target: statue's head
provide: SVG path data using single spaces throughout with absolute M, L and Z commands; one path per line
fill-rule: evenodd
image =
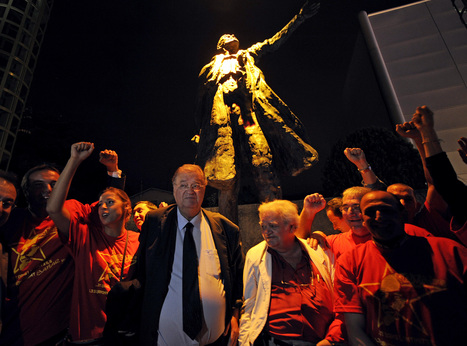
M 223 49 L 229 52 L 230 53 L 235 53 L 238 51 L 239 47 L 239 41 L 235 36 L 234 34 L 225 34 L 220 37 L 220 38 L 218 42 L 217 47 L 218 50 Z

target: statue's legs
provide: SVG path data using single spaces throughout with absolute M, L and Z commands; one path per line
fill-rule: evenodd
M 239 186 L 238 179 L 236 179 L 235 182 L 226 189 L 218 189 L 218 208 L 219 212 L 226 217 L 231 221 L 238 224 L 238 198 Z
M 244 85 L 240 82 L 238 90 L 236 81 L 229 79 L 215 94 L 213 105 L 211 124 L 217 128 L 217 138 L 214 145 L 212 157 L 206 162 L 204 170 L 210 185 L 218 189 L 218 202 L 219 212 L 234 222 L 238 222 L 238 196 L 240 185 L 241 170 L 250 172 L 257 190 L 257 195 L 260 202 L 282 198 L 280 181 L 273 167 L 273 159 L 271 150 L 253 111 L 251 96 Z
M 252 111 L 251 117 L 254 121 L 255 126 L 248 126 L 244 127 L 245 145 L 247 149 L 249 161 L 255 185 L 257 189 L 259 201 L 264 202 L 282 198 L 282 192 L 280 184 L 280 180 L 273 167 L 273 159 L 270 147 L 260 127 L 257 123 L 255 114 Z

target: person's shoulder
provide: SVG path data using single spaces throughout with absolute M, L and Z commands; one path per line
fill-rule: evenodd
M 373 241 L 369 240 L 371 241 L 364 242 L 348 248 L 344 251 L 343 251 L 336 261 L 340 262 L 350 261 L 349 260 L 355 261 L 359 259 L 361 260 L 376 249 L 376 246 Z M 370 257 L 371 259 L 371 254 Z
M 75 209 L 82 208 L 85 206 L 93 207 L 97 206 L 98 202 L 95 202 L 90 205 L 81 203 L 77 200 L 73 199 L 69 199 L 64 202 L 64 204 L 65 208 L 70 209 Z
M 129 241 L 133 243 L 134 242 L 138 242 L 139 236 L 140 236 L 140 232 L 138 232 L 131 230 L 127 230 L 128 234 Z
M 349 233 L 347 232 L 345 233 L 335 233 L 327 235 L 326 239 L 328 242 L 332 242 L 345 236 L 346 233 Z
M 266 242 L 265 241 L 261 241 L 261 242 L 250 248 L 247 252 L 245 259 L 245 263 L 259 263 L 260 259 L 263 257 L 267 250 Z
M 217 212 L 213 212 L 205 209 L 202 209 L 202 211 L 207 218 L 212 221 L 214 221 L 221 225 L 225 230 L 230 229 L 238 231 L 240 229 L 237 225 L 221 214 Z
M 421 237 L 433 237 L 433 235 L 425 229 L 415 225 L 406 223 L 405 225 L 404 223 L 404 228 L 405 232 L 409 235 Z
M 326 240 L 331 247 L 332 248 L 334 243 L 343 243 L 341 242 L 348 243 L 352 238 L 351 231 L 347 231 L 349 232 L 331 234 L 326 237 Z
M 451 239 L 442 237 L 436 237 L 432 236 L 431 237 L 427 237 L 423 238 L 426 239 L 432 248 L 438 248 L 444 253 L 452 253 L 453 248 L 454 249 L 460 249 L 460 253 L 461 252 L 467 255 L 467 248 L 461 244 Z M 420 238 L 422 237 L 417 237 Z
M 266 248 L 266 240 L 265 242 L 264 240 L 250 248 L 247 252 L 247 257 L 249 254 L 252 255 L 263 252 Z
M 175 213 L 176 211 L 176 204 L 172 204 L 165 207 L 164 207 L 148 211 L 148 212 L 145 217 L 145 220 L 152 219 L 161 219 L 168 216 L 171 213 Z
M 298 240 L 301 245 L 302 249 L 308 252 L 309 255 L 314 257 L 317 256 L 319 257 L 321 263 L 322 262 L 326 260 L 329 260 L 329 256 L 324 249 L 319 243 L 316 249 L 312 248 L 305 239 L 301 239 L 297 237 Z

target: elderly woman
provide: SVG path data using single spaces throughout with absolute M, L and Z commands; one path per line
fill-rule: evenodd
M 341 329 L 342 321 L 335 318 L 333 311 L 333 294 L 332 259 L 320 248 L 313 250 L 304 241 L 297 238 L 294 234 L 299 222 L 297 205 L 283 199 L 261 204 L 259 208 L 260 225 L 264 241 L 249 250 L 246 257 L 244 272 L 244 312 L 241 319 L 239 341 L 240 345 L 332 345 L 343 341 Z

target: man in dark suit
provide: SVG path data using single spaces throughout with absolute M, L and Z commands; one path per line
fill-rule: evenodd
M 137 276 L 143 291 L 142 315 L 140 342 L 144 345 L 204 345 L 209 344 L 224 345 L 236 343 L 239 331 L 238 322 L 242 299 L 242 274 L 244 262 L 239 231 L 238 227 L 220 214 L 210 212 L 201 208 L 207 182 L 202 169 L 196 165 L 183 165 L 176 171 L 172 180 L 176 204 L 150 212 L 146 216 L 141 232 Z M 188 256 L 185 251 L 185 234 L 192 233 L 196 252 L 194 256 L 195 268 L 190 271 L 196 273 L 196 264 L 199 264 L 197 282 L 193 289 L 201 302 L 197 317 L 190 317 L 183 303 L 187 274 L 184 261 Z

